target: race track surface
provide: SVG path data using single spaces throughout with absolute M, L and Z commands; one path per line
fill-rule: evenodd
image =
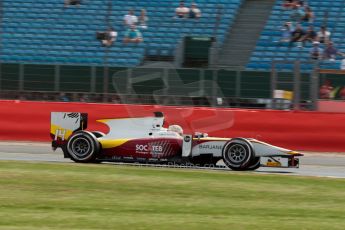
M 301 176 L 330 177 L 337 178 L 345 178 L 345 153 L 312 153 L 304 152 L 305 156 L 301 158 L 300 169 L 271 168 L 262 167 L 255 171 L 255 173 L 262 174 L 298 175 Z M 49 143 L 40 143 L 18 142 L 0 142 L 0 160 L 14 160 L 25 161 L 48 162 L 68 162 L 72 163 L 72 161 L 64 158 L 61 150 L 53 151 L 52 150 Z

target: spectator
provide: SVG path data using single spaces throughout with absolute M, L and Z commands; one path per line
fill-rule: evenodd
M 201 16 L 201 12 L 199 8 L 197 8 L 197 4 L 196 3 L 192 3 L 191 8 L 189 12 L 189 18 L 199 19 Z
M 330 39 L 331 33 L 328 31 L 327 30 L 325 26 L 322 26 L 320 31 L 317 33 L 318 39 L 320 43 L 327 43 Z
M 339 95 L 341 100 L 345 100 L 345 86 L 343 86 L 339 92 Z
M 339 52 L 333 45 L 333 41 L 332 43 L 331 41 L 327 43 L 327 47 L 325 49 L 323 54 L 323 58 L 326 59 L 333 61 L 336 59 L 336 55 L 344 55 L 344 53 Z
M 313 26 L 309 26 L 307 31 L 305 35 L 301 38 L 301 40 L 303 43 L 304 45 L 304 43 L 310 41 L 308 42 L 313 42 L 317 40 L 317 34 L 314 30 Z
M 302 22 L 303 21 L 311 23 L 314 21 L 314 14 L 310 7 L 309 6 L 305 6 L 304 15 L 302 18 Z
M 141 13 L 139 17 L 139 26 L 137 26 L 141 29 L 146 29 L 148 28 L 147 23 L 149 19 L 148 18 L 146 15 L 146 11 L 147 10 L 143 9 L 142 8 Z
M 107 32 L 106 32 L 103 40 L 101 40 L 102 44 L 103 45 L 109 47 L 113 44 L 114 41 L 115 43 L 118 33 L 111 27 L 110 27 Z
M 296 28 L 292 33 L 291 35 L 290 46 L 295 42 L 299 42 L 298 46 L 301 47 L 301 40 L 305 35 L 306 34 L 302 27 L 298 24 L 296 27 Z
M 185 7 L 184 3 L 182 0 L 179 5 L 179 7 L 177 7 L 175 11 L 176 15 L 176 17 L 181 18 L 186 18 L 188 15 L 190 11 L 189 8 Z
M 283 4 L 283 8 L 286 9 L 291 9 L 294 5 L 294 0 L 285 0 Z
M 298 4 L 299 5 L 302 7 L 306 6 L 305 5 L 304 1 L 302 0 L 298 0 L 296 1 Z
M 132 25 L 130 29 L 127 30 L 125 34 L 124 43 L 138 43 L 143 41 L 143 40 L 142 36 L 140 32 L 136 27 L 135 25 Z
M 293 9 L 295 6 L 302 7 L 304 6 L 304 1 L 294 0 L 285 0 L 283 4 L 283 8 L 289 10 L 289 9 Z
M 298 5 L 294 5 L 292 9 L 292 13 L 290 15 L 291 20 L 294 22 L 300 22 L 304 14 L 303 10 L 301 9 L 300 5 L 296 4 Z
M 136 25 L 138 21 L 137 17 L 134 14 L 134 12 L 131 8 L 128 12 L 128 14 L 124 16 L 124 25 L 130 28 L 132 25 Z
M 313 47 L 310 50 L 310 55 L 311 59 L 318 60 L 322 58 L 322 52 L 323 54 L 322 48 L 319 47 L 319 43 L 320 44 L 318 41 L 314 41 L 313 43 Z
M 291 22 L 286 22 L 281 29 L 282 33 L 281 37 L 279 41 L 280 42 L 290 42 L 291 38 L 291 33 L 292 35 L 293 30 Z
M 332 98 L 332 94 L 333 88 L 330 81 L 329 80 L 325 80 L 324 84 L 320 87 L 320 92 L 319 90 L 320 95 L 320 99 L 330 99 Z
M 81 0 L 65 0 L 64 2 L 64 6 L 67 7 L 70 5 L 75 5 L 79 6 L 81 4 Z
M 63 102 L 69 102 L 70 100 L 68 96 L 63 92 L 61 92 L 59 96 L 59 100 Z

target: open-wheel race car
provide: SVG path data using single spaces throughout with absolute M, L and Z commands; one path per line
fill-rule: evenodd
M 184 134 L 180 126 L 174 124 L 164 129 L 164 114 L 156 111 L 152 117 L 127 118 L 105 119 L 97 121 L 104 123 L 110 128 L 107 134 L 97 131 L 87 131 L 88 117 L 86 113 L 64 112 L 51 112 L 51 128 L 50 133 L 52 140 L 52 146 L 54 150 L 58 148 L 62 149 L 65 157 L 77 162 L 85 163 L 106 161 L 115 162 L 160 163 L 189 164 L 199 166 L 214 166 L 219 160 L 223 160 L 225 166 L 233 170 L 255 170 L 261 166 L 272 167 L 299 167 L 299 157 L 303 155 L 298 152 L 275 146 L 266 143 L 252 138 L 239 138 L 241 137 L 230 138 L 208 137 L 206 133 Z

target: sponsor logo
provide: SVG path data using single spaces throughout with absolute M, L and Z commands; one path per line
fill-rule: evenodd
M 127 156 L 122 158 L 125 160 L 133 160 L 134 158 L 130 156 Z
M 79 113 L 69 113 L 66 115 L 70 118 L 79 118 Z
M 270 162 L 270 161 L 266 163 L 266 166 L 271 167 L 281 167 L 281 163 L 279 162 Z
M 185 136 L 184 139 L 185 142 L 190 142 L 191 138 L 190 136 Z
M 151 152 L 156 154 L 164 152 L 163 151 L 163 147 L 159 145 L 143 145 L 137 144 L 136 147 L 136 153 L 146 153 L 144 154 Z
M 206 144 L 200 144 L 199 147 L 199 149 L 216 150 L 222 150 L 223 145 Z
M 118 156 L 112 156 L 111 159 L 116 160 L 122 160 L 122 157 Z

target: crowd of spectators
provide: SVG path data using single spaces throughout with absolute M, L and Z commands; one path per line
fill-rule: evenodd
M 123 40 L 123 43 L 138 43 L 143 42 L 143 38 L 142 34 L 140 30 L 144 30 L 148 29 L 148 23 L 149 19 L 147 13 L 145 9 L 141 9 L 139 17 L 135 15 L 135 11 L 133 9 L 129 9 L 128 13 L 123 17 L 123 26 L 122 28 L 125 32 Z M 180 18 L 199 19 L 201 16 L 201 11 L 195 2 L 192 2 L 189 9 L 185 4 L 184 1 L 180 1 L 179 6 L 175 10 L 175 17 Z M 101 42 L 102 46 L 109 47 L 113 45 L 117 38 L 118 33 L 112 26 L 108 26 L 110 27 L 105 31 L 95 33 L 97 38 Z M 64 7 L 67 7 L 71 5 L 80 5 L 82 0 L 64 0 Z
M 180 2 L 179 6 L 175 9 L 175 17 L 178 18 L 184 18 L 199 19 L 201 16 L 201 11 L 198 7 L 196 3 L 192 3 L 190 8 L 186 7 L 184 1 L 180 1 Z
M 339 87 L 333 87 L 331 81 L 327 79 L 326 79 L 321 86 L 319 90 L 319 98 L 322 99 L 338 99 L 345 100 L 345 86 Z
M 301 49 L 305 47 L 308 42 L 313 44 L 309 51 L 311 60 L 328 60 L 332 61 L 336 60 L 337 56 L 345 56 L 345 54 L 339 51 L 334 45 L 331 39 L 331 32 L 327 30 L 326 26 L 321 26 L 317 33 L 313 25 L 315 18 L 312 8 L 308 4 L 302 0 L 285 0 L 282 7 L 286 11 L 290 11 L 290 21 L 285 23 L 281 29 L 282 33 L 279 42 L 282 43 L 288 43 L 290 48 L 295 45 Z M 308 26 L 308 29 L 306 29 L 302 26 Z
M 123 30 L 125 31 L 123 41 L 124 44 L 131 43 L 139 43 L 143 41 L 143 37 L 142 34 L 139 29 L 143 29 L 144 30 L 148 28 L 148 17 L 146 14 L 146 10 L 142 9 L 139 17 L 136 16 L 134 10 L 130 9 L 126 15 L 124 15 L 123 20 Z M 108 30 L 104 32 L 97 32 L 96 36 L 98 40 L 100 40 L 102 45 L 108 47 L 112 46 L 115 41 L 116 41 L 118 34 L 118 33 L 113 27 L 109 26 Z

